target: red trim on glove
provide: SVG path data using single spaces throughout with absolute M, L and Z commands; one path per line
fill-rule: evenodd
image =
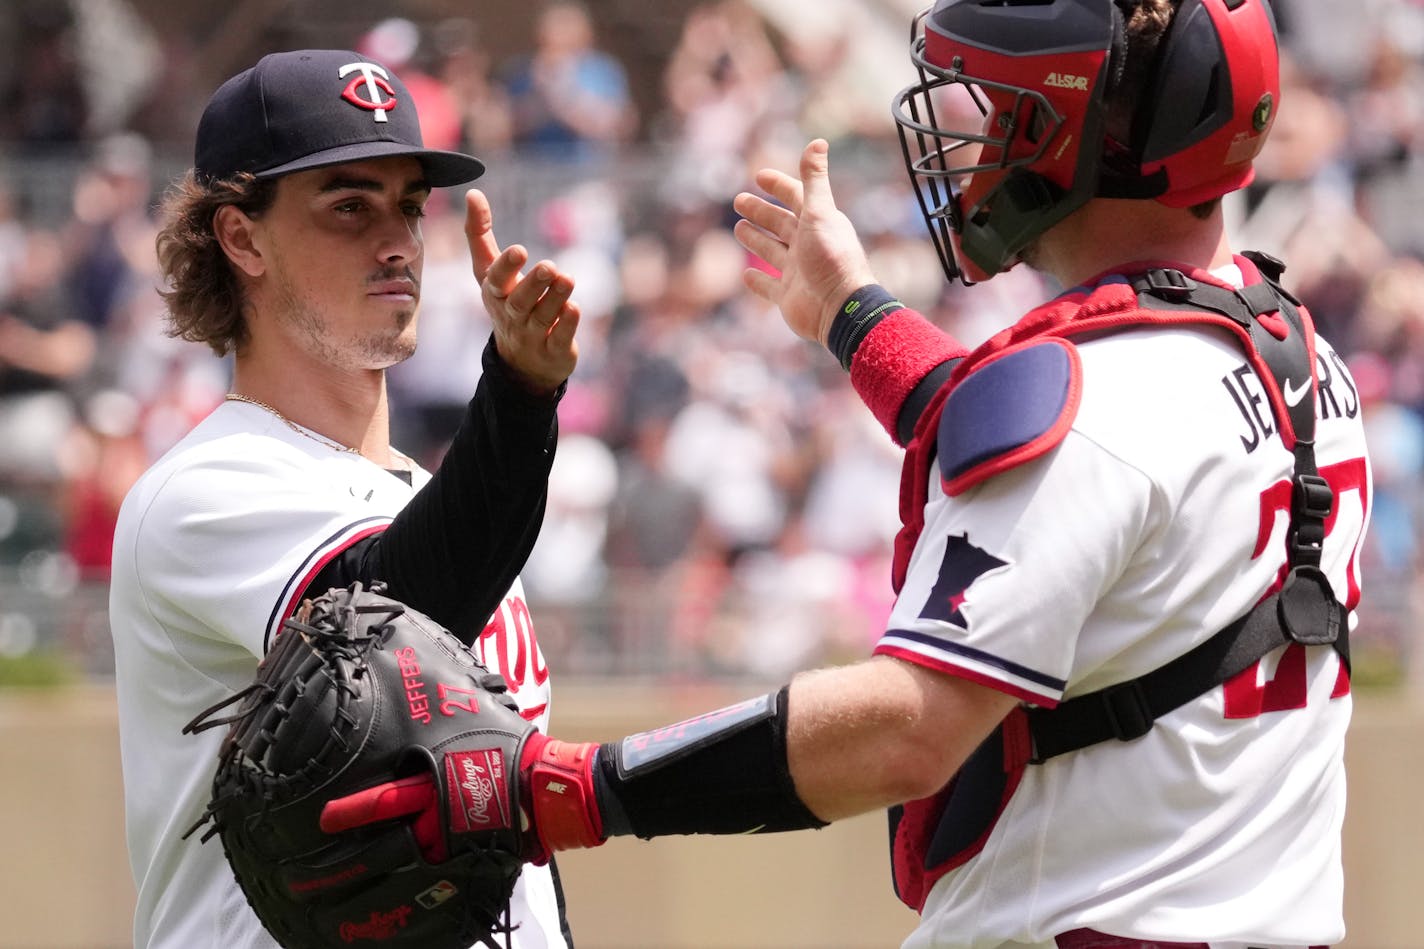
M 347 796 L 329 801 L 323 808 L 319 820 L 320 829 L 325 833 L 334 834 L 372 823 L 415 813 L 434 804 L 434 785 L 428 775 L 419 775 L 365 789 Z
M 532 840 L 537 839 L 539 851 L 526 857 L 537 865 L 546 864 L 555 851 L 600 846 L 604 841 L 601 815 L 597 803 L 593 772 L 598 747 L 597 743 L 569 743 L 549 738 L 535 731 L 527 738 L 520 765 L 528 808 L 532 815 Z
M 319 827 L 324 833 L 335 834 L 365 825 L 415 814 L 412 829 L 423 856 L 429 863 L 442 863 L 448 858 L 448 850 L 441 834 L 434 779 L 429 774 L 421 774 L 375 786 L 325 803 L 319 818 Z

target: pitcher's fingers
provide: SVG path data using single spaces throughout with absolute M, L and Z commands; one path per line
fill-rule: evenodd
M 507 302 L 510 315 L 521 318 L 528 317 L 533 311 L 553 281 L 558 272 L 549 260 L 542 260 L 530 268 L 529 272 L 517 281 L 508 293 Z
M 740 216 L 785 242 L 794 234 L 798 217 L 783 206 L 769 202 L 759 196 L 743 192 L 734 197 L 733 208 Z
M 489 267 L 485 277 L 481 278 L 483 287 L 495 297 L 501 299 L 507 298 L 521 283 L 521 269 L 528 261 L 528 252 L 522 245 L 516 244 L 505 248 Z
M 552 325 L 559 319 L 573 292 L 574 280 L 566 274 L 555 273 L 546 290 L 529 311 L 530 318 L 547 328 Z M 542 263 L 535 268 L 531 278 L 539 273 L 539 268 L 548 264 Z
M 762 229 L 753 225 L 746 220 L 739 220 L 734 225 L 734 235 L 742 247 L 778 270 L 785 270 L 787 248 L 785 244 Z
M 577 303 L 571 301 L 564 304 L 559 312 L 555 323 L 548 332 L 547 341 L 554 349 L 562 349 L 571 346 L 581 319 L 581 311 Z
M 474 273 L 481 283 L 500 253 L 500 249 L 493 233 L 492 210 L 487 197 L 476 188 L 466 192 L 466 214 L 464 228 L 471 255 Z

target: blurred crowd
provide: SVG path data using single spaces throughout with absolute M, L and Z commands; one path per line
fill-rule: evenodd
M 905 42 L 909 13 L 889 4 L 822 3 L 810 24 L 800 3 L 711 0 L 690 7 L 655 76 L 636 74 L 610 50 L 609 25 L 572 1 L 540 5 L 527 50 L 492 42 L 475 20 L 377 20 L 334 38 L 400 70 L 422 113 L 427 145 L 467 149 L 485 159 L 499 237 L 556 259 L 579 278 L 581 361 L 560 411 L 561 438 L 544 529 L 524 574 L 546 653 L 567 674 L 779 677 L 804 665 L 864 656 L 889 609 L 889 555 L 896 525 L 900 453 L 858 402 L 834 359 L 796 338 L 741 283 L 748 259 L 732 236 L 731 199 L 763 165 L 791 169 L 809 136 L 829 138 L 838 200 L 856 223 L 879 275 L 899 296 L 972 345 L 1055 291 L 1023 268 L 972 289 L 945 285 L 906 179 L 888 102 L 911 77 Z M 222 399 L 230 368 L 204 349 L 166 337 L 153 252 L 154 206 L 168 180 L 187 165 L 191 116 L 209 91 L 177 110 L 172 82 L 131 78 L 120 107 L 101 98 L 86 66 L 83 18 L 48 2 L 3 91 L 13 113 L 0 132 L 0 654 L 57 643 L 84 651 L 97 669 L 107 649 L 101 615 L 78 619 L 59 606 L 90 590 L 100 612 L 116 507 L 137 474 Z M 1276 0 L 1287 61 L 1280 116 L 1254 186 L 1228 200 L 1241 246 L 1268 250 L 1290 263 L 1287 279 L 1352 368 L 1375 459 L 1374 523 L 1363 563 L 1366 599 L 1357 636 L 1357 669 L 1384 680 L 1405 675 L 1419 640 L 1424 435 L 1424 8 L 1415 0 Z M 475 385 L 488 328 L 470 272 L 455 194 L 430 205 L 419 351 L 389 374 L 397 444 L 434 466 Z M 158 46 L 148 75 L 169 78 L 177 64 Z

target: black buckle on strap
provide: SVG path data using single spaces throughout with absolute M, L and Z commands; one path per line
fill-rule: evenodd
M 1155 268 L 1142 275 L 1145 291 L 1166 301 L 1180 303 L 1187 302 L 1191 297 L 1192 284 L 1183 273 L 1175 269 Z
M 1289 561 L 1292 565 L 1305 565 L 1316 566 L 1320 563 L 1325 535 L 1325 522 L 1331 512 L 1333 504 L 1333 495 L 1328 483 L 1318 475 L 1299 474 L 1294 478 L 1292 496 L 1292 519 L 1287 538 Z
M 1308 517 L 1322 521 L 1329 517 L 1333 506 L 1333 494 L 1329 484 L 1324 478 L 1318 475 L 1301 474 L 1295 478 L 1292 497 L 1293 511 L 1300 516 Z
M 1130 741 L 1144 736 L 1151 730 L 1155 717 L 1151 711 L 1140 680 L 1133 680 L 1102 689 L 1100 699 L 1114 737 L 1121 741 Z

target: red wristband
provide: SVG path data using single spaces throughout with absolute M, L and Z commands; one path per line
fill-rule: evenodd
M 900 309 L 888 315 L 869 332 L 861 344 L 850 370 L 853 387 L 890 436 L 899 444 L 899 413 L 914 389 L 936 366 L 949 359 L 966 355 L 969 351 L 955 339 L 911 309 Z
M 538 732 L 532 732 L 526 742 L 520 765 L 527 802 L 539 851 L 532 855 L 532 863 L 544 865 L 554 851 L 600 846 L 605 840 L 594 785 L 593 769 L 599 745 L 595 743 L 569 743 L 549 738 Z

